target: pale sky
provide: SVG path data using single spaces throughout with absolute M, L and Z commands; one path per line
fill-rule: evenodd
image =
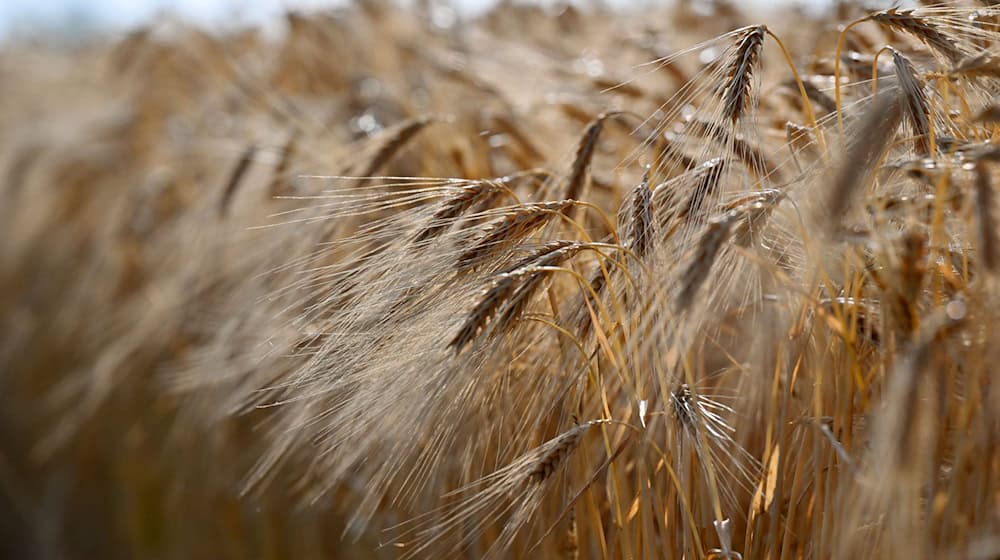
M 59 30 L 64 31 L 103 29 L 122 30 L 147 21 L 161 11 L 170 11 L 190 20 L 210 26 L 275 21 L 287 8 L 314 9 L 347 4 L 351 0 L 0 0 L 0 38 L 8 36 L 12 30 L 27 29 Z M 451 0 L 466 14 L 475 14 L 494 4 L 496 0 Z M 603 0 L 607 5 L 623 5 L 662 4 L 663 0 Z M 814 5 L 827 3 L 831 0 L 801 0 Z M 774 5 L 775 0 L 754 0 L 761 5 Z M 538 3 L 554 3 L 559 0 L 532 0 Z M 588 0 L 574 0 L 579 4 L 586 4 Z M 794 0 L 776 0 L 789 3 Z
M 6 36 L 13 30 L 21 28 L 32 29 L 53 29 L 70 31 L 74 29 L 125 29 L 147 21 L 161 11 L 170 11 L 193 21 L 208 25 L 225 25 L 237 23 L 258 23 L 272 21 L 289 8 L 304 9 L 315 9 L 348 4 L 349 0 L 0 0 L 0 37 Z M 461 6 L 462 10 L 471 13 L 482 12 L 496 0 L 455 0 L 454 4 Z M 619 0 L 610 3 L 627 2 L 637 3 L 635 0 Z
M 0 36 L 6 35 L 13 29 L 24 27 L 31 28 L 50 28 L 71 30 L 75 27 L 123 29 L 145 22 L 161 11 L 168 10 L 192 20 L 211 25 L 220 22 L 256 22 L 265 21 L 279 15 L 286 7 L 307 8 L 319 8 L 343 3 L 336 0 L 101 0 L 0 0 Z

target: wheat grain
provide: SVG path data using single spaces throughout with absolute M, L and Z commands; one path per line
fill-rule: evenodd
M 711 220 L 699 239 L 691 262 L 686 269 L 681 280 L 681 289 L 676 301 L 679 309 L 683 311 L 690 308 L 695 302 L 695 296 L 705 281 L 718 255 L 726 241 L 730 238 L 732 227 L 738 217 L 737 213 L 731 211 Z
M 514 207 L 484 229 L 483 235 L 468 249 L 461 253 L 456 261 L 457 268 L 461 270 L 480 265 L 501 253 L 538 229 L 554 218 L 558 212 L 563 212 L 575 204 L 573 199 L 542 203 L 527 203 Z
M 576 426 L 554 438 L 548 441 L 537 449 L 535 453 L 535 459 L 530 465 L 525 477 L 531 484 L 541 484 L 548 480 L 568 459 L 576 449 L 584 435 L 589 429 L 600 421 L 593 421 Z
M 896 75 L 904 101 L 904 111 L 915 136 L 915 146 L 919 153 L 928 153 L 930 137 L 932 133 L 929 113 L 930 105 L 924 90 L 924 85 L 913 66 L 905 56 L 893 49 L 892 54 Z
M 1000 66 L 996 57 L 992 53 L 986 52 L 971 56 L 966 57 L 958 61 L 949 69 L 948 74 L 955 76 L 1000 78 Z
M 758 177 L 766 177 L 775 182 L 781 182 L 781 175 L 777 168 L 764 154 L 759 148 L 753 145 L 748 141 L 715 124 L 700 120 L 693 120 L 690 127 L 690 131 L 695 134 L 707 137 L 716 142 L 722 147 L 728 150 L 742 162 L 749 172 Z
M 271 197 L 281 196 L 289 193 L 289 172 L 292 162 L 297 155 L 299 138 L 301 134 L 298 130 L 292 132 L 280 151 L 278 160 L 272 172 L 272 177 L 268 188 L 268 192 Z
M 881 25 L 910 34 L 947 59 L 950 63 L 954 64 L 962 60 L 965 55 L 959 47 L 961 41 L 940 28 L 930 18 L 922 16 L 912 10 L 899 10 L 895 8 L 872 14 L 871 19 Z
M 227 182 L 219 203 L 219 213 L 220 217 L 225 217 L 228 212 L 230 204 L 251 165 L 257 149 L 255 145 L 250 144 L 243 152 L 233 169 Z
M 474 206 L 503 188 L 500 184 L 490 181 L 479 181 L 463 189 L 442 203 L 441 208 L 432 215 L 427 224 L 416 233 L 413 238 L 414 243 L 421 243 L 432 239 L 442 234 L 453 224 L 454 220 Z
M 564 199 L 579 200 L 585 198 L 588 171 L 601 133 L 606 120 L 623 114 L 619 111 L 610 111 L 601 114 L 591 120 L 578 141 L 573 161 L 563 189 Z
M 827 203 L 826 214 L 821 220 L 828 224 L 837 224 L 850 205 L 856 193 L 865 189 L 865 178 L 871 174 L 872 170 L 895 135 L 903 109 L 901 101 L 893 94 L 881 93 L 873 102 L 852 136 L 857 139 L 849 146 L 834 180 Z
M 747 29 L 740 38 L 731 61 L 727 69 L 727 83 L 723 95 L 723 117 L 735 126 L 748 108 L 752 97 L 752 83 L 766 31 L 766 26 L 755 26 Z
M 372 177 L 379 173 L 405 146 L 422 131 L 436 120 L 434 116 L 423 115 L 406 120 L 385 133 L 380 142 L 378 149 L 358 175 L 359 176 L 358 187 L 362 187 L 370 182 Z
M 649 185 L 649 170 L 647 169 L 642 181 L 635 187 L 623 201 L 619 214 L 619 236 L 623 241 L 624 245 L 636 255 L 641 258 L 648 254 L 654 240 L 654 222 L 652 208 L 652 192 Z

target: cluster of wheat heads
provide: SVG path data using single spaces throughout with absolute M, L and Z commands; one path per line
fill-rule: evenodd
M 666 53 L 665 37 L 569 10 L 552 19 L 530 8 L 502 7 L 470 32 L 440 34 L 374 2 L 328 19 L 290 16 L 288 36 L 277 50 L 253 35 L 217 38 L 187 28 L 172 42 L 141 32 L 118 46 L 107 61 L 135 97 L 95 152 L 24 142 L 10 159 L 5 198 L 24 201 L 26 187 L 62 182 L 77 188 L 17 206 L 4 263 L 5 387 L 21 399 L 4 416 L 4 446 L 31 456 L 0 467 L 0 477 L 18 516 L 38 521 L 66 502 L 86 513 L 92 500 L 113 502 L 101 514 L 125 536 L 62 535 L 77 552 L 125 542 L 124 556 L 255 555 L 423 557 L 717 558 L 994 557 L 1000 528 L 997 395 L 990 378 L 998 261 L 993 186 L 997 177 L 1000 11 L 979 5 L 868 12 L 843 3 L 837 20 L 811 21 L 806 42 L 718 6 L 711 19 L 679 7 L 671 16 L 715 37 Z M 574 59 L 587 39 L 628 44 L 612 73 L 595 53 Z M 557 97 L 540 99 L 523 84 L 528 70 Z M 358 139 L 344 143 L 339 118 L 355 113 Z M 89 477 L 106 477 L 107 496 L 77 487 Z M 29 468 L 45 468 L 36 488 L 17 488 Z M 351 90 L 329 108 L 315 99 Z

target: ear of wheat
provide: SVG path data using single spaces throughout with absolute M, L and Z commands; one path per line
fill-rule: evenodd
M 727 72 L 729 80 L 723 94 L 723 115 L 734 125 L 738 122 L 746 110 L 751 97 L 750 93 L 753 77 L 760 55 L 766 30 L 765 26 L 755 26 L 747 29 L 739 40 Z
M 924 43 L 936 53 L 944 57 L 951 63 L 956 63 L 964 57 L 964 53 L 958 48 L 961 43 L 956 37 L 950 35 L 934 23 L 932 19 L 921 16 L 916 10 L 900 10 L 894 8 L 871 15 L 872 20 L 887 27 L 907 33 Z
M 177 20 L 153 22 L 114 45 L 88 40 L 86 49 L 50 48 L 12 36 L 0 50 L 0 114 L 0 379 L 6 399 L 0 420 L 0 550 L 12 557 L 158 557 L 653 558 L 993 558 L 1000 490 L 996 324 L 998 258 L 994 187 L 998 172 L 1000 11 L 986 2 L 924 2 L 924 8 L 871 11 L 853 1 L 829 10 L 788 11 L 750 27 L 736 2 L 684 2 L 636 9 L 544 8 L 505 1 L 475 19 L 425 1 L 406 9 L 376 0 L 318 13 L 288 13 L 283 28 L 210 33 Z
M 906 57 L 893 49 L 892 54 L 897 77 L 904 102 L 904 112 L 915 136 L 915 146 L 919 153 L 927 153 L 929 149 L 931 136 L 930 112 L 929 103 L 924 89 L 924 85 L 918 76 L 913 66 Z

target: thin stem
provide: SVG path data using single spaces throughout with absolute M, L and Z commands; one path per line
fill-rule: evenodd
M 816 133 L 817 140 L 825 157 L 829 157 L 827 147 L 823 133 L 817 122 L 813 108 L 800 75 L 795 66 L 792 58 L 788 50 L 778 36 L 765 27 L 765 32 L 772 37 L 779 47 L 792 73 L 797 85 L 803 104 L 803 108 L 808 124 Z M 839 100 L 838 102 L 838 116 L 839 114 Z
M 840 72 L 841 62 L 841 56 L 848 31 L 855 26 L 869 20 L 873 17 L 869 15 L 854 21 L 847 25 L 841 32 L 838 37 L 837 48 L 835 52 L 835 66 L 834 70 L 835 92 L 835 101 L 837 116 L 838 130 L 843 140 L 845 134 L 843 121 Z

